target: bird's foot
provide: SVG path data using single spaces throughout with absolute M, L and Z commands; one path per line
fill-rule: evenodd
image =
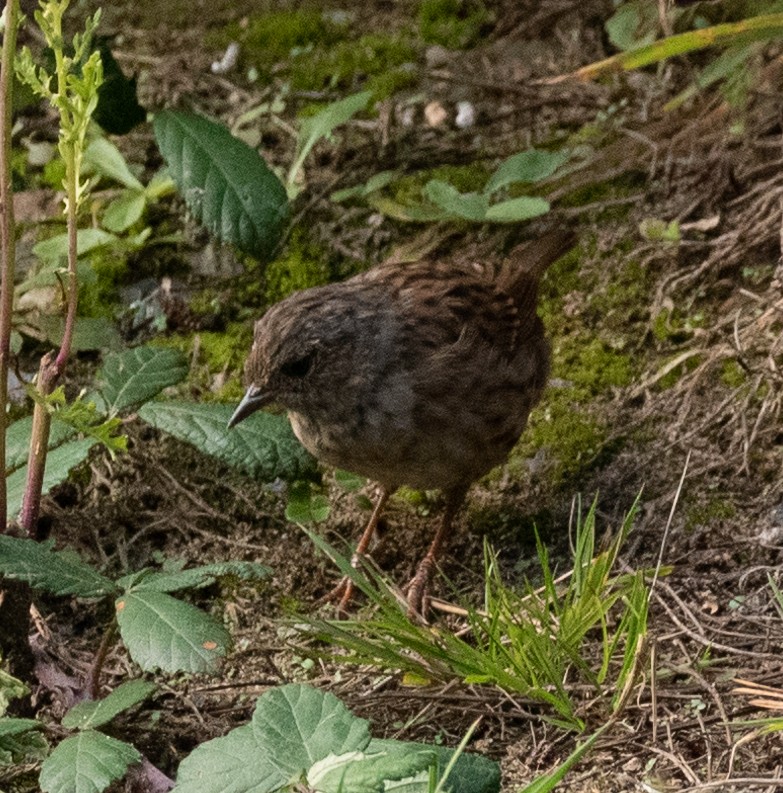
M 413 621 L 427 623 L 426 616 L 429 606 L 429 586 L 434 565 L 434 560 L 427 556 L 420 563 L 414 576 L 405 589 L 407 604 L 407 617 Z

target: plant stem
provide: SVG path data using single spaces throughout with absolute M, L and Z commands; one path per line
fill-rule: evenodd
M 0 286 L 0 460 L 5 471 L 8 386 L 8 377 L 15 269 L 15 224 L 10 164 L 11 154 L 12 105 L 14 72 L 13 66 L 16 49 L 16 38 L 19 16 L 19 0 L 7 0 L 5 8 L 5 28 L 3 37 L 2 58 L 0 65 L 0 118 L 2 141 L 0 145 L 0 244 L 2 248 L 2 282 Z M 5 475 L 0 482 L 0 533 L 5 533 L 7 526 L 7 493 Z

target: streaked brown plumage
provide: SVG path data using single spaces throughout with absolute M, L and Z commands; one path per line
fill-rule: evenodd
M 254 343 L 245 368 L 249 389 L 231 420 L 232 426 L 257 409 L 273 402 L 285 406 L 298 439 L 321 461 L 371 478 L 381 485 L 381 500 L 357 548 L 358 555 L 367 549 L 385 498 L 401 485 L 445 491 L 446 507 L 441 526 L 409 589 L 409 611 L 418 611 L 437 555 L 470 483 L 504 460 L 525 427 L 530 410 L 542 394 L 549 372 L 549 349 L 536 308 L 539 279 L 547 267 L 570 247 L 573 238 L 569 232 L 553 232 L 540 240 L 518 247 L 499 268 L 455 264 L 445 261 L 379 265 L 342 283 L 304 290 L 273 306 L 255 325 Z

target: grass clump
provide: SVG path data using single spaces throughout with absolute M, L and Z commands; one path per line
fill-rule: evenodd
M 412 679 L 424 682 L 460 679 L 469 684 L 498 686 L 508 692 L 531 698 L 548 708 L 548 719 L 568 729 L 584 730 L 584 704 L 598 705 L 603 712 L 620 710 L 636 677 L 647 629 L 648 594 L 643 572 L 614 573 L 617 556 L 631 528 L 637 508 L 636 502 L 608 547 L 596 553 L 595 502 L 585 516 L 578 515 L 574 533 L 574 571 L 558 580 L 541 541 L 537 543 L 542 587 L 526 584 L 522 593 L 508 587 L 501 581 L 494 552 L 485 544 L 485 602 L 483 610 L 465 608 L 463 629 L 457 632 L 435 625 L 410 623 L 391 588 L 375 572 L 360 573 L 313 532 L 308 532 L 317 546 L 334 559 L 343 572 L 351 577 L 376 609 L 370 617 L 348 621 L 306 620 L 317 638 L 343 650 L 336 658 L 347 663 L 375 665 L 403 671 Z

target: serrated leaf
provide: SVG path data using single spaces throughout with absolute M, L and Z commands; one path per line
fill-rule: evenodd
M 115 716 L 148 698 L 157 689 L 156 684 L 138 679 L 124 682 L 118 686 L 107 696 L 101 700 L 80 702 L 70 709 L 62 719 L 62 726 L 68 729 L 75 729 L 84 730 L 88 728 L 97 728 L 111 721 Z
M 353 751 L 363 751 L 370 741 L 368 722 L 353 715 L 340 700 L 332 694 L 301 684 L 291 684 L 266 691 L 259 699 L 252 720 L 252 724 L 257 744 L 265 749 L 271 759 L 289 779 L 298 778 L 316 763 L 331 754 L 340 755 Z
M 39 542 L 29 539 L 0 535 L 0 573 L 11 579 L 25 581 L 34 588 L 43 589 L 56 595 L 73 595 L 86 598 L 94 598 L 116 593 L 117 589 L 113 581 L 100 574 L 77 557 L 75 553 L 68 551 L 54 551 L 53 541 Z
M 232 730 L 225 736 L 202 743 L 183 760 L 178 769 L 177 782 L 171 793 L 272 793 L 281 789 L 289 780 L 258 745 L 251 724 Z
M 134 406 L 148 401 L 165 388 L 181 381 L 188 374 L 188 361 L 180 350 L 147 346 L 134 348 L 118 353 L 106 356 L 103 366 L 96 377 L 97 385 L 104 403 L 105 410 L 111 414 L 115 414 Z
M 488 195 L 510 184 L 517 182 L 531 183 L 540 181 L 549 177 L 570 158 L 571 152 L 567 150 L 552 151 L 532 149 L 528 149 L 511 156 L 502 162 L 487 182 L 484 192 Z
M 99 441 L 95 438 L 89 437 L 64 443 L 48 452 L 41 493 L 46 494 L 54 487 L 66 480 L 71 470 L 86 460 L 92 447 Z M 6 478 L 7 496 L 7 513 L 9 517 L 15 516 L 21 508 L 26 485 L 27 466 L 25 465 L 11 472 Z
M 143 185 L 129 169 L 127 162 L 119 150 L 111 141 L 104 137 L 97 137 L 89 143 L 84 153 L 83 160 L 83 167 L 86 173 L 95 173 L 108 178 L 132 190 L 144 191 Z
M 263 259 L 269 258 L 279 241 L 288 213 L 288 202 L 285 188 L 256 151 L 231 135 L 225 127 L 195 114 L 168 110 L 157 114 L 154 120 L 154 129 L 157 142 L 170 171 L 192 214 L 213 234 L 223 240 L 234 244 L 245 252 Z
M 488 199 L 484 194 L 472 193 L 462 193 L 448 183 L 441 180 L 433 179 L 428 182 L 423 189 L 423 193 L 427 199 L 452 216 L 463 218 L 474 221 L 481 222 L 485 219 L 489 205 Z
M 140 578 L 133 576 L 134 581 L 133 585 L 134 591 L 145 590 L 161 592 L 169 592 L 206 587 L 221 578 L 232 576 L 244 581 L 255 582 L 267 579 L 272 573 L 271 569 L 259 563 L 240 561 L 229 561 L 222 563 L 215 563 L 198 567 L 176 571 L 150 572 Z M 123 579 L 118 582 L 122 585 Z
M 232 429 L 227 429 L 227 423 L 233 412 L 233 406 L 170 401 L 166 402 L 147 402 L 139 411 L 139 417 L 152 425 L 190 443 L 200 450 L 244 471 L 259 479 L 270 481 L 278 477 L 291 481 L 307 478 L 315 471 L 315 461 L 297 440 L 286 418 L 259 411 Z
M 550 209 L 550 204 L 546 200 L 536 197 L 525 196 L 496 203 L 488 208 L 485 220 L 493 222 L 517 222 L 546 214 Z
M 39 778 L 40 788 L 47 793 L 101 793 L 112 781 L 122 778 L 130 765 L 141 761 L 141 755 L 133 746 L 95 731 L 86 731 L 63 740 L 43 762 Z
M 120 634 L 133 660 L 145 671 L 160 669 L 167 672 L 213 672 L 230 645 L 230 637 L 226 629 L 217 619 L 187 603 L 160 592 L 145 590 L 135 590 L 117 599 L 115 604 Z

